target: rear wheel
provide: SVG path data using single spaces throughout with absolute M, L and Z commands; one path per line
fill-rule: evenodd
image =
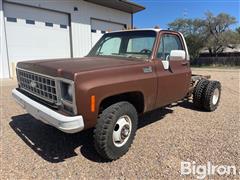
M 134 106 L 127 102 L 120 102 L 115 104 L 114 104 L 104 110 L 100 115 L 97 122 L 94 132 L 94 142 L 95 148 L 99 155 L 105 159 L 110 160 L 114 160 L 119 158 L 125 154 L 129 149 L 132 143 L 137 129 L 138 117 L 137 112 Z
M 219 103 L 221 94 L 221 86 L 220 82 L 216 81 L 209 81 L 211 82 L 207 85 L 205 94 L 204 95 L 204 109 L 208 111 L 212 111 L 216 110 L 217 107 Z
M 193 102 L 196 107 L 202 109 L 204 108 L 204 95 L 206 91 L 207 86 L 209 83 L 210 82 L 206 79 L 201 79 L 201 81 L 200 79 L 195 87 L 193 94 Z

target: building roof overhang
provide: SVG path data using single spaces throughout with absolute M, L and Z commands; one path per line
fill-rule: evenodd
M 145 7 L 136 3 L 126 0 L 85 0 L 85 1 L 100 5 L 111 8 L 119 10 L 124 12 L 131 13 L 133 14 L 143 10 L 145 9 Z

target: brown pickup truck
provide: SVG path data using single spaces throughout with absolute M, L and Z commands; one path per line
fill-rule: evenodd
M 127 152 L 133 141 L 138 125 L 138 115 L 170 104 L 187 97 L 193 97 L 193 104 L 206 111 L 212 111 L 216 109 L 219 103 L 221 91 L 221 84 L 217 81 L 210 81 L 208 77 L 192 74 L 189 63 L 189 56 L 187 46 L 182 33 L 167 30 L 153 29 L 139 29 L 137 30 L 131 30 L 107 33 L 99 40 L 86 57 L 77 59 L 59 59 L 36 61 L 19 62 L 16 69 L 18 82 L 18 87 L 12 91 L 13 96 L 20 105 L 33 116 L 38 119 L 67 133 L 75 133 L 90 128 L 94 128 L 94 144 L 97 152 L 105 159 L 112 160 L 119 158 Z

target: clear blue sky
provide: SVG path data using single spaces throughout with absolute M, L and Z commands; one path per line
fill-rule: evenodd
M 237 19 L 238 23 L 231 27 L 234 29 L 239 26 L 240 20 L 240 0 L 131 0 L 146 7 L 146 9 L 142 11 L 135 14 L 134 17 L 134 26 L 141 28 L 148 28 L 153 27 L 158 24 L 162 29 L 166 29 L 168 23 L 173 21 L 177 18 L 181 18 L 185 17 L 190 18 L 203 18 L 205 12 L 210 11 L 215 15 L 221 12 L 227 13 L 233 16 Z

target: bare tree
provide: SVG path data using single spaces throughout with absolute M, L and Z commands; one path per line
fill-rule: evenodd
M 238 43 L 238 39 L 236 39 L 236 36 L 234 32 L 230 30 L 230 26 L 236 23 L 236 18 L 224 13 L 220 13 L 219 15 L 215 16 L 210 12 L 207 12 L 206 15 L 205 25 L 206 31 L 205 30 L 206 40 L 206 46 L 208 49 L 210 54 L 213 55 L 217 56 L 219 53 L 223 52 L 224 48 L 228 47 L 233 48 L 234 48 L 234 44 Z
M 235 32 L 230 29 L 230 26 L 236 23 L 236 18 L 228 14 L 221 13 L 215 16 L 210 12 L 205 13 L 205 18 L 201 19 L 198 18 L 194 19 L 188 19 L 184 18 L 178 19 L 168 24 L 169 28 L 173 30 L 179 31 L 183 33 L 189 45 L 189 51 L 192 58 L 196 58 L 199 54 L 200 50 L 205 47 L 208 47 L 209 52 L 212 56 L 216 56 L 220 53 L 223 52 L 224 48 L 228 47 L 233 48 L 235 44 L 240 44 L 240 36 Z

